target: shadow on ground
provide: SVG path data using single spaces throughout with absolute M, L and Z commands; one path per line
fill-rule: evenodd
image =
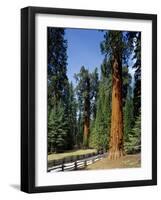
M 10 187 L 14 188 L 15 190 L 19 190 L 20 192 L 20 185 L 16 184 L 10 184 Z

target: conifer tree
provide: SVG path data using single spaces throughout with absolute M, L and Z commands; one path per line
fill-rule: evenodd
M 133 109 L 133 99 L 131 95 L 130 96 L 129 91 L 126 98 L 126 100 L 124 110 L 124 139 L 125 143 L 129 141 L 129 136 L 133 127 L 134 122 Z
M 139 153 L 141 150 L 141 115 L 139 112 L 139 115 L 135 118 L 135 122 L 134 126 L 131 130 L 128 136 L 128 141 L 126 141 L 125 146 L 125 150 L 126 148 L 127 153 Z
M 76 90 L 77 92 L 79 108 L 80 108 L 79 113 L 79 121 L 80 125 L 83 124 L 83 127 L 80 127 L 80 129 L 83 129 L 83 145 L 86 149 L 89 145 L 89 141 L 90 127 L 91 113 L 93 116 L 93 118 L 95 118 L 97 93 L 98 83 L 98 73 L 96 68 L 93 73 L 89 73 L 89 71 L 83 66 L 82 66 L 79 73 L 74 75 L 77 82 Z
M 55 152 L 62 151 L 66 149 L 72 148 L 74 142 L 73 141 L 73 129 L 71 127 L 70 121 L 72 117 L 68 118 L 68 114 L 70 113 L 72 105 L 71 103 L 72 89 L 70 88 L 67 76 L 67 42 L 64 38 L 65 34 L 65 30 L 62 28 L 58 28 L 48 27 L 48 144 L 48 148 L 50 152 L 54 151 Z M 69 142 L 68 136 L 72 142 Z
M 68 127 L 66 143 L 67 143 L 66 145 L 67 149 L 73 149 L 74 144 L 75 146 L 76 140 L 77 123 L 77 106 L 75 96 L 74 90 L 72 82 L 71 82 L 68 87 L 69 87 L 68 90 L 67 97 L 67 101 L 66 105 L 65 110 L 66 119 L 65 119 L 67 122 L 67 127 Z
M 134 62 L 133 68 L 135 68 L 135 72 L 134 77 L 135 81 L 134 88 L 134 116 L 137 117 L 140 109 L 141 109 L 141 32 L 137 32 L 139 33 L 136 33 L 135 38 L 135 46 L 134 55 L 133 59 L 135 59 L 135 64 Z
M 96 110 L 96 118 L 93 125 L 91 129 L 92 129 L 90 137 L 90 146 L 99 150 L 102 149 L 105 151 L 106 150 L 108 146 L 108 142 L 107 137 L 109 137 L 110 130 L 111 116 L 111 94 L 112 88 L 111 69 L 110 62 L 105 59 L 103 62 L 103 64 L 101 66 L 101 78 L 99 82 L 98 94 Z
M 56 28 L 48 27 L 48 106 L 51 107 L 56 104 L 61 100 L 62 102 L 65 96 L 66 96 L 68 81 L 67 74 L 66 76 L 67 68 L 67 41 L 64 39 L 65 31 L 63 28 Z
M 48 119 L 48 149 L 50 153 L 55 152 L 55 153 L 60 152 L 61 152 L 65 149 L 67 136 L 67 123 L 65 118 L 63 105 L 59 102 L 57 105 L 57 107 L 53 107 L 50 112 Z
M 128 39 L 127 34 L 126 32 L 116 31 L 107 31 L 104 36 L 104 40 L 101 44 L 102 53 L 111 58 L 112 62 L 112 107 L 111 122 L 111 126 L 110 141 L 108 158 L 111 159 L 117 159 L 122 156 L 124 155 L 123 142 L 123 115 L 122 86 L 122 67 L 123 63 L 127 60 L 128 57 L 130 52 L 130 48 L 128 48 Z

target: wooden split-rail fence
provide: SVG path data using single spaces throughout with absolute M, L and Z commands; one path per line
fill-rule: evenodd
M 107 153 L 102 153 L 104 154 L 95 154 L 97 155 L 93 154 L 93 155 L 89 157 L 89 154 L 88 156 L 86 155 L 81 155 L 81 158 L 83 157 L 87 157 L 87 158 L 80 159 L 72 161 L 70 161 L 66 162 L 65 159 L 62 159 L 61 161 L 62 163 L 58 165 L 55 165 L 51 166 L 52 161 L 49 161 L 48 164 L 48 172 L 55 172 L 68 171 L 79 170 L 85 168 L 89 165 L 107 156 Z

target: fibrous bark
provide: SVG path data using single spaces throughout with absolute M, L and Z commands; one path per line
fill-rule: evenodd
M 114 160 L 118 159 L 119 158 L 124 155 L 123 148 L 123 120 L 122 101 L 122 68 L 121 63 L 118 57 L 115 57 L 113 63 L 112 82 L 112 106 L 111 125 L 111 129 L 110 138 L 109 151 L 108 158 Z
M 90 122 L 89 124 L 89 120 L 86 116 L 84 123 L 84 136 L 83 140 L 84 146 L 86 149 L 88 147 L 89 133 L 89 128 Z
M 83 133 L 84 133 L 83 136 L 83 144 L 85 148 L 88 148 L 89 143 L 88 139 L 89 140 L 90 124 L 90 82 L 89 78 L 87 78 L 86 83 L 87 88 L 85 97 L 84 102 L 84 125 L 83 130 L 84 128 Z

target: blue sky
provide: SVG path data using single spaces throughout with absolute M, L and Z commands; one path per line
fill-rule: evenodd
M 82 65 L 84 65 L 90 72 L 94 70 L 96 66 L 99 70 L 104 57 L 101 53 L 100 48 L 100 43 L 103 39 L 103 34 L 104 33 L 97 30 L 77 29 L 66 29 L 65 32 L 65 39 L 67 39 L 68 43 L 67 53 L 68 57 L 68 61 L 67 73 L 69 80 L 73 82 L 75 84 L 74 74 L 79 72 Z
M 97 66 L 99 74 L 100 72 L 100 65 L 101 65 L 104 58 L 104 55 L 101 54 L 100 46 L 100 42 L 103 41 L 104 37 L 104 33 L 100 31 L 96 30 L 88 29 L 77 29 L 67 28 L 69 29 L 65 29 L 65 39 L 67 39 L 68 44 L 67 53 L 68 57 L 67 64 L 68 62 L 67 73 L 69 81 L 72 81 L 75 86 L 76 83 L 74 78 L 74 74 L 79 72 L 82 65 L 86 67 L 91 73 Z M 133 65 L 134 61 L 135 60 L 129 59 L 128 65 L 129 67 L 129 72 L 132 76 L 132 84 L 133 86 L 134 78 L 134 74 L 135 70 L 130 67 Z M 133 54 L 131 57 L 132 58 Z

